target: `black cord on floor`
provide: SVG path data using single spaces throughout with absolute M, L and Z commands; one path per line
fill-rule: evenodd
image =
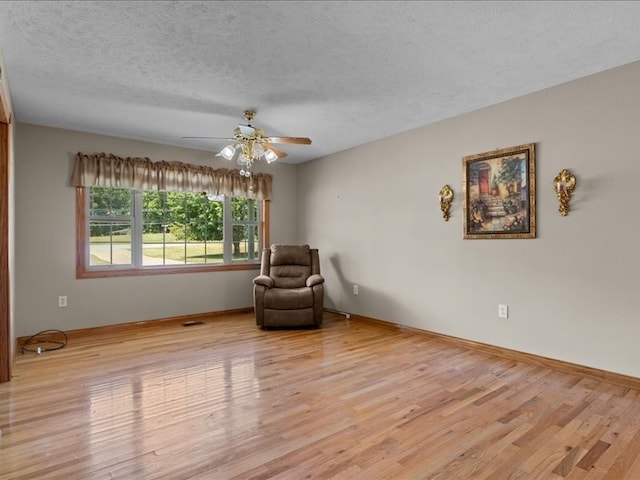
M 21 353 L 30 352 L 37 353 L 38 355 L 46 351 L 52 351 L 64 348 L 67 344 L 67 336 L 65 332 L 55 329 L 45 330 L 37 333 L 26 340 L 21 349 Z M 42 335 L 48 335 L 58 333 L 63 336 L 63 340 L 38 340 L 38 337 Z M 55 346 L 46 348 L 40 347 L 29 348 L 29 346 L 37 343 L 43 343 L 55 345 Z

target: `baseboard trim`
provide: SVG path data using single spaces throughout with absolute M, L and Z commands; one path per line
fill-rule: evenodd
M 529 363 L 570 373 L 586 376 L 596 380 L 603 381 L 630 388 L 640 389 L 640 378 L 630 376 L 564 361 L 511 349 L 473 341 L 431 331 L 397 324 L 387 321 L 350 313 L 351 320 L 360 321 L 370 323 L 399 332 L 413 333 L 458 346 L 521 362 Z M 329 312 L 341 315 L 347 314 L 336 310 L 325 309 Z
M 220 311 L 192 314 L 135 322 L 123 323 L 69 330 L 64 332 L 68 339 L 81 338 L 107 333 L 108 334 L 115 334 L 128 331 L 152 327 L 156 327 L 160 325 L 170 325 L 198 320 L 208 318 L 238 314 L 245 314 L 253 312 L 253 307 L 248 307 L 244 308 L 234 309 Z M 31 336 L 25 336 L 16 338 L 16 353 L 20 350 L 24 344 Z M 44 341 L 48 335 L 44 335 L 39 338 Z M 52 333 L 52 337 L 57 335 Z

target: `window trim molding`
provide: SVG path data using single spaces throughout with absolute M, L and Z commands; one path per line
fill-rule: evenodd
M 260 262 L 242 263 L 237 263 L 221 265 L 167 266 L 153 266 L 137 268 L 125 268 L 92 270 L 87 268 L 86 262 L 87 226 L 86 203 L 86 191 L 88 187 L 76 187 L 76 279 L 117 277 L 124 276 L 141 276 L 163 274 L 195 273 L 229 271 L 252 270 L 260 270 Z M 260 226 L 263 248 L 269 245 L 270 200 L 261 200 L 262 216 Z
M 11 292 L 14 287 L 10 284 L 13 279 L 11 275 L 10 245 L 14 241 L 9 226 L 13 214 L 8 206 L 14 201 L 9 195 L 12 176 L 11 167 L 11 150 L 12 132 L 11 115 L 8 109 L 3 89 L 0 87 L 0 193 L 1 197 L 0 202 L 0 383 L 9 382 L 12 376 L 13 360 L 15 353 L 13 344 L 15 339 L 13 329 L 11 309 Z

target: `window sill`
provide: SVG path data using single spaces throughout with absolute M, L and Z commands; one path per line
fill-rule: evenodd
M 111 268 L 86 270 L 82 269 L 77 269 L 76 274 L 76 279 L 117 277 L 128 276 L 141 276 L 163 274 L 174 274 L 195 273 L 250 270 L 260 270 L 260 263 L 236 263 L 236 264 L 201 266 L 183 266 L 175 267 L 171 266 L 136 268 L 131 268 L 115 269 Z

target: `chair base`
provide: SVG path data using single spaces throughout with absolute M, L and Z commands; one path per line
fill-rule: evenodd
M 290 310 L 286 310 L 264 309 L 264 315 L 261 327 L 272 328 L 316 328 L 319 326 L 314 320 L 314 308 L 306 308 L 308 309 Z
M 267 326 L 263 325 L 258 328 L 265 331 L 272 330 L 315 330 L 320 328 L 320 326 L 313 324 L 315 325 L 292 326 Z

